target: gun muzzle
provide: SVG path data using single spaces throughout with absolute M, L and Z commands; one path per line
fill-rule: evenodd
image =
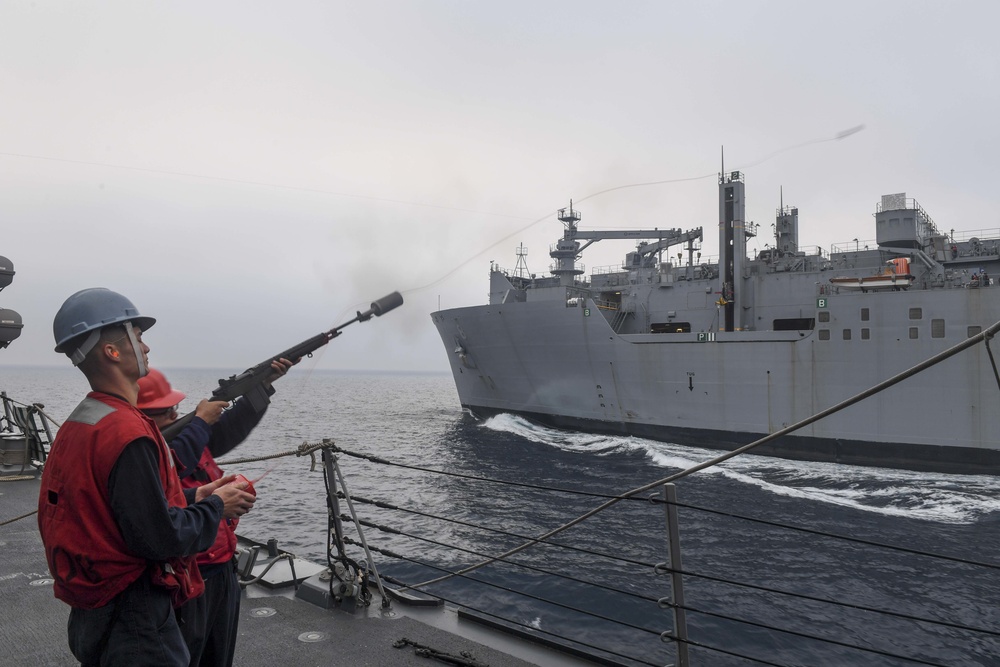
M 358 317 L 359 321 L 365 321 L 371 318 L 372 315 L 379 316 L 403 304 L 403 298 L 399 292 L 394 292 L 371 303 L 371 309 L 363 313 L 358 313 Z

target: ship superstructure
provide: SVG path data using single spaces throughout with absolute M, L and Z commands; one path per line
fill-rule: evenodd
M 462 405 L 480 417 L 507 411 L 553 426 L 626 434 L 728 450 L 784 428 L 860 392 L 969 337 L 1000 319 L 1000 252 L 1000 230 L 942 233 L 921 206 L 903 194 L 884 195 L 875 210 L 875 240 L 835 244 L 830 252 L 799 246 L 799 209 L 782 204 L 776 211 L 773 243 L 749 257 L 746 243 L 758 230 L 746 220 L 744 175 L 729 171 L 719 177 L 718 257 L 704 257 L 703 229 L 580 229 L 581 213 L 571 205 L 558 213 L 565 232 L 550 249 L 551 274 L 540 278 L 491 266 L 489 304 L 441 311 L 432 315 L 447 350 Z M 759 452 L 795 458 L 994 474 L 1000 461 L 1000 387 L 986 346 L 980 345 L 866 401 L 774 442 Z M 597 240 L 636 240 L 621 266 L 596 270 L 587 279 L 580 257 Z

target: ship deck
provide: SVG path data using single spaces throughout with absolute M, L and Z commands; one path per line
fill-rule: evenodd
M 293 665 L 345 664 L 387 667 L 427 663 L 425 659 L 418 660 L 412 645 L 394 649 L 394 643 L 404 638 L 441 653 L 492 667 L 517 667 L 525 665 L 580 666 L 595 663 L 546 648 L 461 618 L 453 608 L 410 608 L 394 602 L 388 610 L 382 610 L 377 590 L 371 605 L 352 614 L 337 608 L 326 609 L 294 597 L 291 587 L 277 589 L 254 584 L 243 591 L 235 663 L 247 667 L 278 664 Z M 39 480 L 0 481 L 0 554 L 0 597 L 3 615 L 0 631 L 0 663 L 23 665 L 77 665 L 67 646 L 66 628 L 70 608 L 54 597 L 35 516 L 10 521 L 36 510 Z

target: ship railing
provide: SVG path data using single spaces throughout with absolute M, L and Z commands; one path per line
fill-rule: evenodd
M 951 241 L 956 243 L 972 241 L 974 239 L 983 240 L 1000 239 L 1000 228 L 993 228 L 991 229 L 985 229 L 965 231 L 957 231 L 951 230 L 949 237 Z
M 641 548 L 613 550 L 596 546 L 602 539 L 566 539 L 538 542 L 536 548 L 517 555 L 493 555 L 528 540 L 545 525 L 529 517 L 541 518 L 540 508 L 558 505 L 572 514 L 603 495 L 479 476 L 455 469 L 445 470 L 405 463 L 338 448 L 336 454 L 355 458 L 349 464 L 353 502 L 358 509 L 359 538 L 345 534 L 344 543 L 357 549 L 361 544 L 361 530 L 369 550 L 381 556 L 379 566 L 382 578 L 397 588 L 388 590 L 391 597 L 402 601 L 413 595 L 424 604 L 427 596 L 459 609 L 460 618 L 492 626 L 532 641 L 619 665 L 664 665 L 664 640 L 674 635 L 687 637 L 673 619 L 685 610 L 662 610 L 663 589 L 655 569 L 666 553 L 649 552 L 643 557 Z M 400 475 L 409 488 L 446 488 L 464 500 L 444 508 L 408 507 L 374 481 Z M 653 521 L 651 528 L 662 535 L 663 504 L 627 503 L 614 521 L 630 522 L 643 516 Z M 485 558 L 493 562 L 468 574 L 462 569 Z M 636 640 L 637 651 L 625 653 L 618 647 Z M 620 639 L 612 645 L 598 638 L 608 633 Z M 353 520 L 345 513 L 339 517 L 346 530 Z M 592 528 L 602 535 L 607 528 L 602 521 Z M 439 583 L 418 583 L 427 579 L 442 579 Z M 590 565 L 583 572 L 578 566 L 582 561 Z M 689 664 L 678 659 L 678 667 Z
M 591 268 L 591 276 L 612 276 L 616 274 L 627 275 L 630 271 L 635 269 L 626 266 L 622 263 L 617 265 L 608 265 Z M 692 266 L 696 269 L 703 265 L 713 266 L 718 264 L 718 257 L 713 255 L 701 256 Z M 684 274 L 688 268 L 687 260 L 685 257 L 681 262 L 673 264 L 672 269 L 675 274 Z M 815 254 L 823 256 L 824 252 L 820 247 L 810 247 L 802 248 L 803 251 L 811 250 Z
M 19 466 L 22 474 L 29 465 L 38 469 L 43 468 L 53 439 L 50 422 L 58 426 L 58 422 L 52 421 L 44 411 L 44 405 L 39 403 L 27 404 L 10 398 L 5 391 L 0 393 L 0 401 L 3 407 L 3 412 L 0 417 L 0 466 Z
M 621 273 L 627 273 L 627 271 L 621 263 L 616 265 L 608 265 L 593 267 L 591 271 L 592 276 L 602 275 L 607 275 Z
M 594 300 L 595 305 L 601 310 L 618 311 L 620 308 L 620 303 L 616 302 L 600 300 Z
M 831 254 L 859 252 L 867 250 L 877 249 L 879 247 L 876 240 L 865 240 L 853 239 L 849 241 L 835 243 L 831 245 Z
M 571 263 L 567 262 L 564 264 L 560 262 L 554 262 L 550 263 L 549 268 L 550 273 L 557 274 L 567 272 L 577 274 L 582 274 L 586 272 L 586 267 L 584 263 L 575 261 Z
M 368 549 L 379 556 L 383 578 L 404 592 L 420 593 L 460 609 L 460 617 L 502 628 L 526 639 L 563 646 L 624 665 L 660 665 L 671 658 L 677 666 L 715 664 L 720 655 L 765 665 L 815 664 L 858 664 L 863 660 L 889 660 L 893 664 L 940 664 L 925 658 L 929 654 L 958 655 L 975 645 L 982 654 L 1000 655 L 1000 628 L 986 620 L 969 620 L 968 610 L 989 606 L 1000 566 L 992 561 L 881 540 L 876 525 L 866 534 L 856 525 L 849 533 L 775 522 L 756 512 L 735 512 L 723 503 L 716 506 L 679 502 L 674 484 L 663 484 L 646 497 L 552 486 L 543 471 L 533 478 L 484 477 L 457 466 L 419 465 L 337 448 L 337 453 L 349 457 L 353 496 Z M 455 502 L 438 508 L 403 506 L 384 481 L 397 476 L 409 488 L 448 489 Z M 900 576 L 911 586 L 914 573 L 927 573 L 927 600 L 912 606 L 894 599 L 882 576 Z M 874 616 L 922 628 L 920 645 L 908 651 L 871 621 Z M 712 546 L 723 535 L 744 537 L 731 562 L 721 561 Z M 587 520 L 557 537 L 547 535 L 552 525 L 583 513 Z M 348 535 L 344 543 L 357 548 L 363 542 Z M 778 544 L 795 545 L 794 551 L 775 552 Z M 731 636 L 742 636 L 737 648 L 725 642 Z M 614 549 L 607 548 L 607 535 L 614 535 Z M 680 546 L 682 533 L 686 555 L 682 564 Z M 761 563 L 784 563 L 788 566 L 760 567 Z M 346 528 L 352 519 L 345 514 L 340 517 Z M 831 588 L 831 581 L 851 581 Z
M 903 195 L 883 195 L 881 201 L 876 204 L 876 212 L 880 212 L 894 210 L 920 210 L 921 208 L 915 198 L 908 198 Z
M 813 245 L 806 246 L 800 246 L 797 250 L 807 256 L 815 256 L 821 258 L 828 258 L 829 254 L 821 246 Z
M 913 210 L 917 212 L 917 219 L 923 224 L 930 226 L 935 233 L 937 228 L 931 217 L 919 204 L 915 198 L 906 198 L 905 196 L 891 195 L 884 195 L 881 200 L 876 206 L 876 213 L 895 210 Z

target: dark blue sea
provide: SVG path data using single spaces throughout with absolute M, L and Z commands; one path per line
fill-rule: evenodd
M 691 665 L 1000 665 L 1000 477 L 931 474 L 743 456 L 676 482 Z M 268 455 L 329 439 L 348 452 L 377 455 L 394 465 L 377 464 L 345 453 L 337 456 L 351 496 L 391 503 L 422 514 L 355 503 L 359 517 L 404 534 L 364 527 L 367 542 L 410 560 L 374 554 L 379 570 L 412 585 L 484 560 L 454 547 L 494 556 L 525 541 L 509 534 L 535 536 L 555 528 L 604 502 L 600 495 L 618 495 L 713 457 L 717 453 L 639 439 L 565 432 L 539 427 L 507 414 L 481 422 L 462 412 L 449 375 L 351 374 L 311 370 L 307 360 L 279 382 L 268 416 L 247 441 L 227 458 Z M 668 561 L 664 506 L 644 500 L 623 501 L 553 539 L 580 550 L 537 545 L 511 558 L 536 570 L 498 563 L 476 571 L 467 578 L 456 578 L 425 589 L 454 603 L 491 614 L 536 632 L 564 636 L 604 649 L 624 664 L 666 664 L 674 660 L 674 646 L 658 636 L 672 627 L 672 616 L 655 601 L 670 595 L 669 577 L 655 573 L 651 565 Z M 241 532 L 254 539 L 278 538 L 281 547 L 318 563 L 326 561 L 327 513 L 322 472 L 310 472 L 308 458 L 288 457 L 229 468 L 258 480 L 258 505 L 240 524 Z M 81 374 L 71 368 L 22 368 L 0 366 L 0 388 L 19 401 L 44 403 L 46 413 L 61 422 L 87 390 Z M 191 410 L 229 371 L 163 369 L 175 387 L 189 394 L 181 412 Z M 508 481 L 530 486 L 513 486 L 473 478 Z

